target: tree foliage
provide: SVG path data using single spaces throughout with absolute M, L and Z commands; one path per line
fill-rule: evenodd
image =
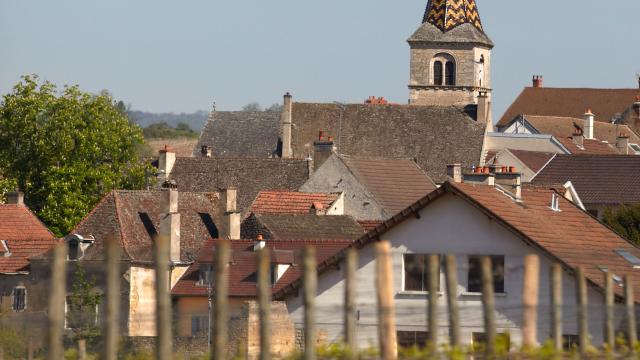
M 137 150 L 143 142 L 141 128 L 130 123 L 121 106 L 106 92 L 96 95 L 81 91 L 78 86 L 67 86 L 59 91 L 54 84 L 46 81 L 42 82 L 35 76 L 26 76 L 14 87 L 12 92 L 4 96 L 0 105 L 0 172 L 7 181 L 17 185 L 25 194 L 26 202 L 56 235 L 62 236 L 72 229 L 97 203 L 104 194 L 113 189 L 141 189 L 145 183 L 145 165 L 138 159 Z
M 640 205 L 626 205 L 618 208 L 609 208 L 604 211 L 603 222 L 612 228 L 621 235 L 630 241 L 640 246 Z
M 154 124 L 148 126 L 143 129 L 143 132 L 145 139 L 161 138 L 163 139 L 186 138 L 196 138 L 200 135 L 198 133 L 191 129 L 190 125 L 184 122 L 178 123 L 176 127 L 172 127 L 164 121 L 160 123 Z
M 102 301 L 103 296 L 94 290 L 95 286 L 95 279 L 88 279 L 84 268 L 77 262 L 77 267 L 73 277 L 73 284 L 71 293 L 67 298 L 67 325 L 78 339 L 95 339 L 101 335 L 101 330 L 98 321 L 98 308 Z

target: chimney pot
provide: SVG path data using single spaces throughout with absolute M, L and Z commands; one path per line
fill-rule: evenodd
M 211 158 L 212 156 L 212 150 L 210 146 L 204 145 L 201 148 L 201 153 L 202 157 Z
M 536 88 L 542 88 L 543 86 L 543 76 L 541 75 L 534 75 L 533 78 L 533 87 Z
M 588 108 L 585 113 L 584 116 L 584 138 L 590 140 L 594 139 L 594 126 L 595 116 L 592 112 L 591 108 Z
M 12 192 L 8 192 L 6 195 L 7 204 L 24 205 L 24 193 L 16 189 L 16 190 Z

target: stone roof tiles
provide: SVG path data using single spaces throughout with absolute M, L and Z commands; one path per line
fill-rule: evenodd
M 231 187 L 239 188 L 238 197 L 238 208 L 245 213 L 253 201 L 261 190 L 276 189 L 295 191 L 309 179 L 309 161 L 297 159 L 239 158 L 231 158 L 219 157 L 207 158 L 200 157 L 196 158 L 177 158 L 169 178 L 175 180 L 180 191 L 197 192 L 216 192 Z
M 486 124 L 476 122 L 461 108 L 449 106 L 384 105 L 350 104 L 343 107 L 336 104 L 302 103 L 293 102 L 292 114 L 293 123 L 292 146 L 294 157 L 304 158 L 310 155 L 319 130 L 324 130 L 328 136 L 333 136 L 339 154 L 348 156 L 402 158 L 415 158 L 419 166 L 436 182 L 446 181 L 446 165 L 450 163 L 461 163 L 467 167 L 478 164 L 481 159 L 483 141 Z

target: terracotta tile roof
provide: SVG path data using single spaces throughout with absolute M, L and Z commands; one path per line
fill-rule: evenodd
M 289 191 L 285 190 L 281 191 L 275 190 L 260 191 L 250 208 L 248 212 L 259 214 L 308 214 L 313 204 L 317 202 L 321 203 L 326 210 L 339 198 L 340 193 L 308 193 Z
M 238 207 L 244 214 L 261 190 L 278 189 L 295 191 L 307 181 L 309 176 L 309 165 L 307 160 L 291 159 L 242 158 L 212 158 L 177 158 L 169 178 L 175 180 L 180 191 L 195 192 L 216 192 L 229 187 L 238 187 Z
M 578 118 L 582 117 L 587 108 L 591 108 L 596 117 L 596 121 L 609 122 L 615 114 L 625 112 L 634 102 L 636 96 L 640 93 L 640 89 L 601 89 L 579 88 L 540 88 L 526 87 L 505 113 L 496 125 L 500 127 L 506 125 L 518 116 L 524 114 L 544 116 L 556 116 Z
M 58 240 L 52 237 L 47 239 L 31 239 L 9 240 L 5 241 L 10 252 L 9 256 L 4 256 L 0 253 L 0 273 L 11 274 L 21 272 L 28 271 L 30 258 L 41 255 L 54 247 Z
M 556 138 L 560 143 L 572 153 L 570 154 L 579 155 L 595 154 L 604 155 L 614 155 L 618 154 L 618 153 L 614 145 L 598 140 L 584 139 L 581 147 L 574 142 L 572 138 Z
M 0 240 L 47 239 L 52 239 L 55 237 L 40 220 L 25 205 L 5 204 L 0 204 Z
M 532 180 L 533 184 L 563 183 L 567 181 L 571 181 L 582 200 L 586 204 L 607 204 L 611 205 L 635 203 L 640 203 L 640 156 L 630 155 L 558 155 Z
M 604 266 L 618 276 L 630 275 L 635 283 L 640 282 L 640 273 L 614 251 L 622 249 L 640 258 L 640 249 L 629 242 L 572 203 L 560 196 L 560 212 L 553 211 L 550 207 L 552 194 L 558 194 L 554 190 L 532 187 L 524 187 L 522 193 L 522 203 L 517 203 L 496 188 L 483 185 L 461 184 L 446 182 L 439 189 L 424 197 L 394 217 L 355 241 L 351 246 L 361 248 L 380 239 L 385 233 L 407 219 L 414 218 L 416 212 L 429 205 L 446 194 L 453 194 L 472 204 L 488 216 L 514 233 L 529 245 L 550 256 L 562 264 L 570 271 L 578 266 L 584 266 L 590 283 L 603 289 L 604 276 L 599 267 Z M 338 254 L 319 264 L 317 269 L 321 273 L 332 268 L 344 258 L 345 251 L 341 250 Z M 275 298 L 283 298 L 294 292 L 302 284 L 299 280 L 290 286 L 278 292 Z M 617 294 L 622 296 L 622 288 L 616 287 Z M 636 288 L 636 297 L 640 297 L 640 288 Z
M 406 159 L 372 158 L 345 156 L 340 156 L 340 158 L 358 180 L 371 194 L 386 211 L 391 216 L 435 189 L 436 185 L 414 161 Z
M 0 240 L 5 240 L 10 254 L 0 254 L 0 273 L 14 273 L 28 270 L 28 258 L 39 255 L 52 248 L 56 241 L 55 237 L 37 217 L 24 205 L 17 205 L 9 204 L 7 205 L 0 205 Z M 4 246 L 0 244 L 0 252 L 4 252 Z
M 466 168 L 480 163 L 486 124 L 476 122 L 464 108 L 449 106 L 388 105 L 347 104 L 343 109 L 336 104 L 308 103 L 293 102 L 292 120 L 295 125 L 292 131 L 292 150 L 295 157 L 305 158 L 313 151 L 313 143 L 317 138 L 319 130 L 324 130 L 327 136 L 334 136 L 340 154 L 365 157 L 408 158 L 416 160 L 420 168 L 424 170 L 433 181 L 440 183 L 446 180 L 446 165 L 452 163 L 462 163 Z
M 536 116 L 524 115 L 524 118 L 542 134 L 550 134 L 557 138 L 571 138 L 575 130 L 574 123 L 584 128 L 584 120 L 581 118 L 577 118 L 553 116 Z M 634 143 L 640 143 L 640 137 L 627 125 L 596 121 L 594 124 L 594 137 L 599 140 L 615 145 L 618 135 L 624 133 L 630 136 L 629 142 Z
M 119 191 L 111 191 L 72 232 L 86 237 L 90 235 L 94 236 L 96 240 L 94 244 L 89 247 L 83 259 L 88 260 L 102 260 L 104 253 L 103 244 L 108 237 L 115 236 L 124 247 L 123 258 L 138 261 L 152 261 L 152 238 L 159 228 L 161 214 L 165 211 L 160 191 Z M 181 252 L 183 261 L 194 260 L 198 250 L 207 239 L 218 235 L 226 224 L 222 220 L 222 214 L 218 193 L 199 193 L 179 192 L 178 201 L 178 210 L 181 216 L 180 221 Z
M 526 165 L 530 169 L 535 172 L 538 172 L 544 165 L 548 163 L 555 154 L 551 153 L 519 150 L 512 149 L 508 149 L 509 153 L 510 152 Z
M 321 216 L 310 214 L 252 214 L 242 223 L 242 237 L 255 239 L 259 235 L 263 235 L 264 239 L 288 240 L 353 240 L 361 236 L 364 232 L 361 226 L 351 216 L 343 215 L 329 215 Z
M 271 240 L 266 242 L 266 247 L 272 250 L 272 254 L 283 253 L 290 254 L 287 261 L 293 260 L 289 268 L 273 288 L 273 293 L 280 291 L 302 276 L 302 251 L 306 245 L 315 246 L 318 263 L 325 261 L 349 245 L 348 241 L 324 241 L 299 240 L 277 241 Z M 250 240 L 231 241 L 232 250 L 231 261 L 229 271 L 230 275 L 229 282 L 229 296 L 252 298 L 257 296 L 256 289 L 256 254 L 253 250 L 254 241 Z M 213 248 L 219 240 L 208 240 L 201 249 L 198 261 L 191 265 L 181 279 L 176 283 L 171 292 L 173 296 L 180 297 L 207 296 L 207 287 L 198 285 L 199 271 L 204 264 L 212 264 L 215 257 Z

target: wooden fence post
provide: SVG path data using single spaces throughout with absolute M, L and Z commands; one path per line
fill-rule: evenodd
M 533 347 L 537 346 L 537 312 L 539 287 L 540 261 L 538 255 L 527 255 L 524 260 L 525 269 L 524 270 L 524 276 L 523 295 L 522 293 L 524 311 L 523 316 L 523 328 L 522 332 L 523 338 L 523 345 L 526 347 Z
M 34 349 L 33 338 L 30 337 L 28 341 L 27 358 L 29 360 L 33 360 L 34 358 Z
M 315 299 L 317 291 L 317 279 L 316 252 L 315 248 L 308 246 L 304 250 L 304 265 L 303 269 L 304 283 L 303 291 L 304 313 L 304 360 L 315 360 L 316 356 L 316 351 L 317 341 L 316 336 Z
M 437 350 L 438 342 L 438 301 L 439 291 L 440 263 L 440 256 L 432 254 L 428 256 L 428 321 L 429 345 L 434 351 Z
M 48 306 L 49 318 L 49 336 L 48 359 L 53 360 L 59 360 L 64 357 L 63 336 L 65 312 L 66 282 L 66 267 L 67 247 L 66 243 L 62 242 L 55 246 L 53 250 L 52 271 L 50 286 L 51 287 Z
M 107 239 L 106 270 L 106 283 L 107 287 L 106 292 L 105 336 L 104 360 L 116 360 L 118 350 L 120 298 L 120 250 L 118 242 L 114 236 Z
M 263 248 L 258 253 L 258 298 L 260 325 L 260 352 L 258 358 L 260 360 L 271 360 L 271 320 L 270 316 L 271 310 L 272 286 L 271 281 L 271 265 L 269 249 Z
M 578 313 L 579 348 L 581 356 L 585 356 L 589 347 L 588 312 L 587 287 L 584 267 L 580 266 L 576 271 L 577 295 Z
M 376 244 L 377 255 L 376 266 L 376 286 L 378 309 L 378 326 L 380 350 L 381 360 L 393 360 L 397 358 L 396 340 L 395 313 L 393 297 L 393 272 L 391 246 L 389 241 L 381 241 Z
M 172 323 L 171 304 L 169 290 L 170 281 L 169 277 L 170 245 L 168 236 L 155 236 L 154 246 L 156 301 L 156 359 L 161 360 L 171 360 L 173 348 L 172 343 Z
M 484 327 L 486 339 L 486 347 L 485 351 L 487 359 L 495 357 L 496 333 L 495 310 L 494 297 L 494 291 L 493 276 L 492 261 L 489 256 L 482 256 L 481 261 L 482 287 L 482 299 L 484 319 Z
M 614 286 L 613 275 L 609 270 L 604 274 L 605 278 L 605 314 L 604 335 L 605 343 L 611 351 L 615 351 L 615 339 L 614 316 L 615 307 L 614 302 L 615 301 L 614 294 Z
M 551 300 L 552 304 L 551 311 L 551 327 L 553 344 L 556 351 L 563 351 L 563 298 L 562 277 L 563 271 L 560 264 L 556 263 L 552 265 L 551 272 Z
M 446 255 L 445 269 L 446 283 L 447 300 L 449 319 L 449 340 L 451 347 L 458 347 L 461 345 L 460 338 L 460 332 L 459 315 L 457 299 L 457 288 L 458 284 L 457 275 L 457 267 L 455 255 Z
M 214 293 L 214 324 L 211 357 L 214 360 L 222 360 L 226 358 L 226 350 L 228 336 L 227 332 L 229 316 L 228 309 L 228 266 L 230 259 L 230 245 L 229 241 L 219 241 L 216 246 L 215 277 L 214 284 L 215 288 Z
M 635 354 L 636 350 L 637 340 L 636 315 L 635 314 L 635 298 L 632 280 L 630 276 L 626 274 L 625 279 L 625 292 L 626 314 L 628 342 L 631 353 Z
M 84 339 L 79 339 L 78 342 L 78 360 L 86 360 L 86 340 Z
M 356 310 L 356 275 L 358 259 L 357 249 L 353 248 L 349 248 L 346 253 L 345 282 L 345 292 L 344 327 L 345 344 L 349 354 L 348 354 L 352 359 L 357 357 L 357 347 Z
M 0 360 L 4 360 L 4 351 L 2 347 L 0 347 Z

